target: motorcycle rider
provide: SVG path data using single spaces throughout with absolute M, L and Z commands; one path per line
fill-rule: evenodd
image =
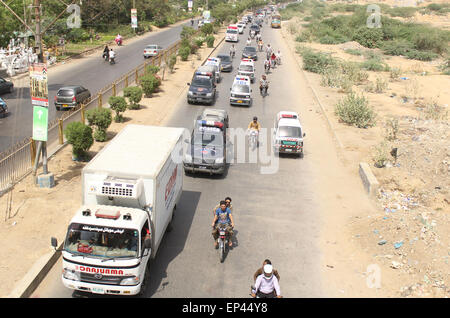
M 269 43 L 266 48 L 266 51 L 267 59 L 270 59 L 271 56 L 273 51 L 272 47 L 271 47 Z
M 109 54 L 110 48 L 109 50 L 108 45 L 106 45 L 104 49 L 102 57 L 107 61 L 109 60 Z
M 264 273 L 258 276 L 255 283 L 255 288 L 252 292 L 251 296 L 254 298 L 256 297 L 261 298 L 282 298 L 279 283 L 277 278 L 274 274 L 273 270 L 273 266 L 270 264 L 266 264 L 263 268 Z
M 251 38 L 248 38 L 246 42 L 247 47 L 248 46 L 251 45 Z
M 214 247 L 217 248 L 218 244 L 217 240 L 219 235 L 219 225 L 225 225 L 226 232 L 229 237 L 229 247 L 233 246 L 232 245 L 232 240 L 234 224 L 233 217 L 230 208 L 228 208 L 225 200 L 220 201 L 220 207 L 216 210 L 212 224 L 213 229 L 212 234 L 214 238 Z
M 116 54 L 113 50 L 112 47 L 109 52 L 109 60 L 111 64 L 115 64 L 115 58 Z
M 262 38 L 260 38 L 260 40 L 258 42 L 259 51 L 262 51 L 264 46 L 264 44 Z
M 118 34 L 115 39 L 115 41 L 117 45 L 121 45 L 122 43 L 122 36 L 119 34 Z
M 259 32 L 256 36 L 256 41 L 259 42 L 260 41 L 262 37 L 260 33 Z
M 257 145 L 259 145 L 259 134 L 261 127 L 261 126 L 257 120 L 257 118 L 258 117 L 254 116 L 252 121 L 249 123 L 248 128 L 249 136 L 254 130 L 256 133 L 256 137 Z
M 255 272 L 253 276 L 255 283 L 258 276 L 264 273 L 264 266 L 268 264 L 272 265 L 271 261 L 269 259 L 265 259 L 263 263 L 261 268 L 260 268 Z M 275 269 L 273 269 L 273 273 L 280 282 L 280 277 L 278 271 Z
M 267 93 L 268 87 L 268 82 L 266 77 L 267 76 L 263 74 L 261 77 L 260 82 L 260 93 L 262 96 L 262 92 L 264 88 L 266 89 L 266 93 Z
M 264 63 L 264 68 L 267 72 L 268 73 L 270 71 L 271 63 L 269 59 L 266 59 Z
M 236 49 L 235 48 L 234 44 L 232 44 L 232 46 L 230 48 L 230 55 L 233 59 L 234 58 Z
M 276 54 L 276 60 L 278 65 L 282 64 L 281 63 L 281 59 L 282 55 L 280 50 L 278 50 Z
M 271 67 L 274 68 L 276 63 L 276 57 L 275 53 L 272 53 L 270 59 L 271 63 Z
M 226 197 L 224 201 L 226 202 L 227 209 L 228 207 L 232 213 L 233 209 L 231 202 L 233 200 L 229 197 Z M 213 212 L 213 216 L 214 216 L 218 208 L 220 208 L 220 201 L 219 204 L 214 207 Z

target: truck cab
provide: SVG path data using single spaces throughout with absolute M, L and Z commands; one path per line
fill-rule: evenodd
M 214 103 L 216 94 L 216 84 L 214 81 L 215 77 L 214 73 L 210 72 L 206 72 L 196 71 L 192 80 L 188 85 L 190 86 L 188 92 L 187 97 L 187 101 L 189 104 L 194 103 L 206 103 L 211 105 Z
M 245 105 L 250 106 L 252 102 L 251 93 L 252 93 L 251 84 L 250 78 L 248 76 L 238 75 L 234 79 L 232 87 L 230 90 L 230 105 Z
M 242 59 L 238 69 L 238 75 L 243 76 L 248 76 L 252 84 L 255 80 L 255 68 L 254 61 L 251 59 Z
M 273 133 L 273 145 L 275 153 L 280 153 L 295 154 L 301 157 L 303 156 L 303 139 L 305 136 L 305 134 L 300 123 L 298 114 L 296 112 L 286 111 L 280 111 L 276 116 Z

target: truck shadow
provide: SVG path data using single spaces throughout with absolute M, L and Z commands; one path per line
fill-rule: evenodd
M 165 288 L 169 283 L 164 281 L 167 277 L 167 267 L 183 250 L 186 243 L 190 228 L 201 196 L 201 192 L 191 191 L 183 191 L 172 221 L 173 225 L 173 231 L 165 233 L 155 259 L 149 262 L 149 282 L 144 297 L 148 298 Z

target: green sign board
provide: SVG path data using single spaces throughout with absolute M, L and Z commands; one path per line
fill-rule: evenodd
M 48 109 L 47 107 L 37 106 L 33 106 L 33 138 L 34 140 L 43 141 L 47 141 L 48 135 Z

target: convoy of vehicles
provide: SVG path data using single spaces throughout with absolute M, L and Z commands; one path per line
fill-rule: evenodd
M 169 230 L 172 219 L 183 189 L 183 176 L 181 160 L 177 160 L 177 154 L 182 147 L 183 128 L 148 126 L 128 124 L 82 169 L 82 202 L 69 224 L 62 253 L 62 283 L 68 288 L 80 291 L 98 294 L 127 295 L 143 294 L 149 280 L 148 271 L 149 260 L 155 258 L 165 232 Z M 58 245 L 56 239 L 52 238 L 53 247 Z

